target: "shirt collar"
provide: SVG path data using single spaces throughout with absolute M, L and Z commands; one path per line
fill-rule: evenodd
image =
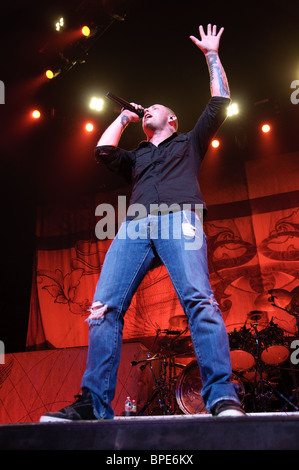
M 174 132 L 173 134 L 159 144 L 158 147 L 160 147 L 162 145 L 166 144 L 173 139 L 178 136 L 177 132 Z M 144 147 L 152 145 L 151 142 L 147 141 L 141 141 L 138 146 L 138 148 Z

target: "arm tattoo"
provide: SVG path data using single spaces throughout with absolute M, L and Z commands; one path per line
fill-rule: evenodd
M 120 121 L 123 128 L 125 128 L 127 124 L 128 124 L 130 120 L 129 120 L 128 116 L 124 115 L 122 116 L 121 117 L 121 121 Z
M 207 61 L 210 73 L 211 81 L 211 89 L 213 95 L 219 94 L 221 96 L 225 97 L 229 97 L 230 93 L 226 75 L 223 68 L 221 63 L 217 54 L 213 53 L 207 55 Z

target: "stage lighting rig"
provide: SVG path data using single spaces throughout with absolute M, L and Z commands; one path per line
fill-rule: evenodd
M 239 114 L 239 107 L 237 103 L 232 103 L 228 106 L 227 111 L 227 116 L 230 117 L 235 116 Z
M 55 27 L 56 31 L 59 31 L 57 32 L 61 31 L 61 30 L 64 26 L 65 25 L 64 20 L 63 16 L 62 18 L 61 16 L 55 23 Z
M 45 72 L 46 76 L 49 80 L 53 79 L 59 76 L 63 76 L 77 64 L 84 64 L 87 58 L 87 52 L 77 43 L 74 45 L 65 52 L 60 52 L 56 60 L 53 60 L 51 65 Z
M 91 98 L 89 105 L 90 109 L 94 110 L 95 111 L 102 111 L 104 106 L 104 101 L 102 98 L 94 96 L 94 97 Z
M 56 78 L 59 74 L 59 78 L 63 77 L 68 71 L 76 65 L 84 64 L 87 60 L 89 51 L 114 22 L 118 20 L 124 20 L 125 15 L 117 14 L 112 15 L 105 10 L 104 21 L 103 20 L 103 15 L 93 14 L 92 16 L 90 11 L 81 11 L 79 16 L 79 10 L 76 8 L 77 19 L 73 17 L 68 19 L 66 29 L 66 20 L 62 15 L 54 22 L 56 31 L 62 33 L 57 35 L 53 33 L 55 37 L 50 40 L 40 49 L 40 53 L 43 55 L 44 71 L 49 80 Z
M 98 32 L 98 28 L 93 22 L 89 24 L 85 24 L 85 25 L 81 27 L 81 34 L 86 38 L 85 43 L 87 39 L 89 43 L 97 34 Z
M 50 80 L 51 80 L 57 77 L 61 72 L 61 70 L 59 69 L 56 70 L 48 69 L 47 70 L 45 73 L 46 77 Z

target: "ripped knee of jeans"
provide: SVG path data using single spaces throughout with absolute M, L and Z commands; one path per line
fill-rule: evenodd
M 209 303 L 213 306 L 217 308 L 219 308 L 219 305 L 217 301 L 214 296 L 211 296 L 209 299 Z
M 90 314 L 87 319 L 87 321 L 92 320 L 98 320 L 102 318 L 106 312 L 107 310 L 107 305 L 102 304 L 100 301 L 94 301 L 89 310 Z

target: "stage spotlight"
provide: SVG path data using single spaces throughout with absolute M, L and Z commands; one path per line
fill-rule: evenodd
M 90 109 L 97 111 L 102 111 L 104 106 L 104 100 L 102 98 L 96 97 L 92 97 L 89 104 Z
M 45 73 L 46 77 L 49 79 L 53 79 L 54 77 L 54 72 L 52 70 L 48 69 Z
M 41 116 L 41 114 L 39 110 L 35 109 L 36 110 L 33 110 L 31 114 L 33 119 L 39 119 Z
M 269 133 L 271 129 L 271 128 L 269 124 L 263 124 L 261 128 L 263 133 Z
M 214 139 L 211 143 L 212 147 L 214 148 L 218 148 L 220 145 L 220 143 L 218 139 Z
M 56 21 L 55 26 L 56 31 L 60 31 L 63 28 L 64 24 L 64 19 L 65 18 L 61 17 Z
M 239 114 L 239 108 L 237 103 L 232 103 L 228 106 L 227 111 L 227 116 L 229 117 Z
M 90 36 L 91 32 L 90 28 L 87 26 L 83 26 L 81 30 L 83 35 L 86 37 Z
M 61 70 L 58 70 L 54 71 L 50 69 L 48 69 L 45 73 L 46 77 L 50 80 L 53 80 L 51 79 L 55 78 L 60 74 Z
M 85 130 L 88 132 L 92 132 L 94 129 L 94 125 L 90 122 L 89 122 L 85 124 Z

